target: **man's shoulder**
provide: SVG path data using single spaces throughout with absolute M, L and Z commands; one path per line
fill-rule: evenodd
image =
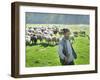
M 59 39 L 59 43 L 62 44 L 64 41 L 64 37 L 62 37 Z
M 62 37 L 58 40 L 60 41 L 63 41 L 64 37 Z

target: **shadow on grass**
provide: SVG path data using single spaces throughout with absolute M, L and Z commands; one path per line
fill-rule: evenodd
M 35 46 L 40 45 L 42 47 L 49 47 L 47 46 L 53 47 L 59 44 L 54 44 L 42 43 L 37 43 L 35 44 L 34 42 L 33 44 L 29 44 L 25 46 Z
M 40 45 L 44 47 L 48 47 L 48 46 L 52 47 L 57 46 L 55 44 L 51 44 L 45 43 L 40 43 Z

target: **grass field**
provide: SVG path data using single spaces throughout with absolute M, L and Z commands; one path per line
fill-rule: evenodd
M 57 46 L 49 45 L 50 46 L 39 44 L 41 45 L 27 46 L 26 47 L 26 67 L 35 67 L 50 66 L 59 66 L 61 65 L 60 62 L 57 50 L 58 49 L 57 47 L 59 46 L 55 45 Z M 89 52 L 90 54 L 89 49 L 89 39 L 86 37 L 82 37 L 78 36 L 80 37 L 75 37 L 75 42 L 73 44 L 74 49 L 77 54 L 78 58 L 75 60 L 75 64 L 77 65 L 84 64 L 89 64 L 89 58 L 90 60 L 89 56 Z M 89 32 L 88 30 L 90 29 L 88 29 L 87 32 Z
M 50 66 L 59 66 L 61 65 L 60 62 L 57 50 L 58 49 L 57 47 L 59 46 L 55 45 L 57 46 L 49 45 L 40 44 L 38 45 L 30 46 L 26 46 L 26 67 L 35 67 Z M 89 58 L 90 60 L 89 56 L 89 52 L 90 54 L 89 49 L 89 42 L 90 42 L 88 38 L 86 37 L 82 37 L 78 36 L 80 37 L 75 37 L 75 42 L 73 43 L 73 47 L 75 51 L 76 52 L 78 57 L 75 61 L 76 66 L 77 65 L 84 64 L 89 64 Z M 73 32 L 73 31 L 77 31 L 84 30 L 86 33 L 87 34 L 89 35 L 89 26 L 83 25 L 65 25 L 66 26 Z M 36 26 L 34 27 L 38 26 L 37 27 L 41 25 L 35 25 L 36 24 L 32 25 L 33 24 L 29 25 L 30 24 L 26 25 L 26 27 L 31 26 L 33 27 Z M 43 24 L 42 26 L 49 26 L 45 24 L 45 25 Z M 62 29 L 62 27 L 63 25 L 60 25 Z M 57 24 L 56 26 L 58 26 Z
M 37 67 L 42 66 L 57 66 L 61 65 L 59 59 L 59 57 L 57 51 L 57 46 L 48 46 L 37 45 L 33 46 L 27 46 L 26 49 L 26 66 L 29 67 L 34 67 L 32 66 L 36 67 L 37 65 Z M 77 65 L 82 64 L 89 64 L 89 41 L 87 37 L 78 37 L 74 39 L 76 40 L 75 41 L 73 45 L 74 49 L 77 54 L 78 58 L 75 60 L 75 64 L 79 64 Z
M 27 55 L 26 60 L 26 66 L 28 67 L 39 66 L 37 67 L 42 66 L 55 66 L 60 65 L 59 58 L 57 52 L 57 46 L 51 46 L 53 47 L 49 46 L 45 47 L 40 45 L 35 45 L 37 46 L 31 46 L 33 47 L 28 46 L 26 52 L 26 57 Z

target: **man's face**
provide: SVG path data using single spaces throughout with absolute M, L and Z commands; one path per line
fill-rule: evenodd
M 69 32 L 68 32 L 64 33 L 65 38 L 66 37 L 69 37 L 71 33 Z

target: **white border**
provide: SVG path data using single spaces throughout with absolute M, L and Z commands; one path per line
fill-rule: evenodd
M 95 70 L 95 43 L 94 45 L 95 41 L 95 22 L 94 24 L 95 20 L 95 12 L 92 10 L 84 10 L 78 9 L 60 8 L 44 7 L 39 7 L 33 6 L 35 7 L 27 6 L 20 6 L 20 14 L 19 12 L 20 16 L 19 18 L 20 22 L 20 46 L 19 45 L 20 49 L 19 59 L 20 59 L 19 65 L 20 69 L 19 72 L 20 70 L 19 74 L 34 74 L 47 73 L 62 72 L 67 72 L 78 71 L 82 71 Z M 82 65 L 66 66 L 61 66 L 45 67 L 40 67 L 26 68 L 25 65 L 25 12 L 34 12 L 49 13 L 59 13 L 63 14 L 61 13 L 66 14 L 79 14 L 86 15 L 86 14 L 90 15 L 90 54 L 91 52 L 90 57 L 90 64 L 88 65 Z

